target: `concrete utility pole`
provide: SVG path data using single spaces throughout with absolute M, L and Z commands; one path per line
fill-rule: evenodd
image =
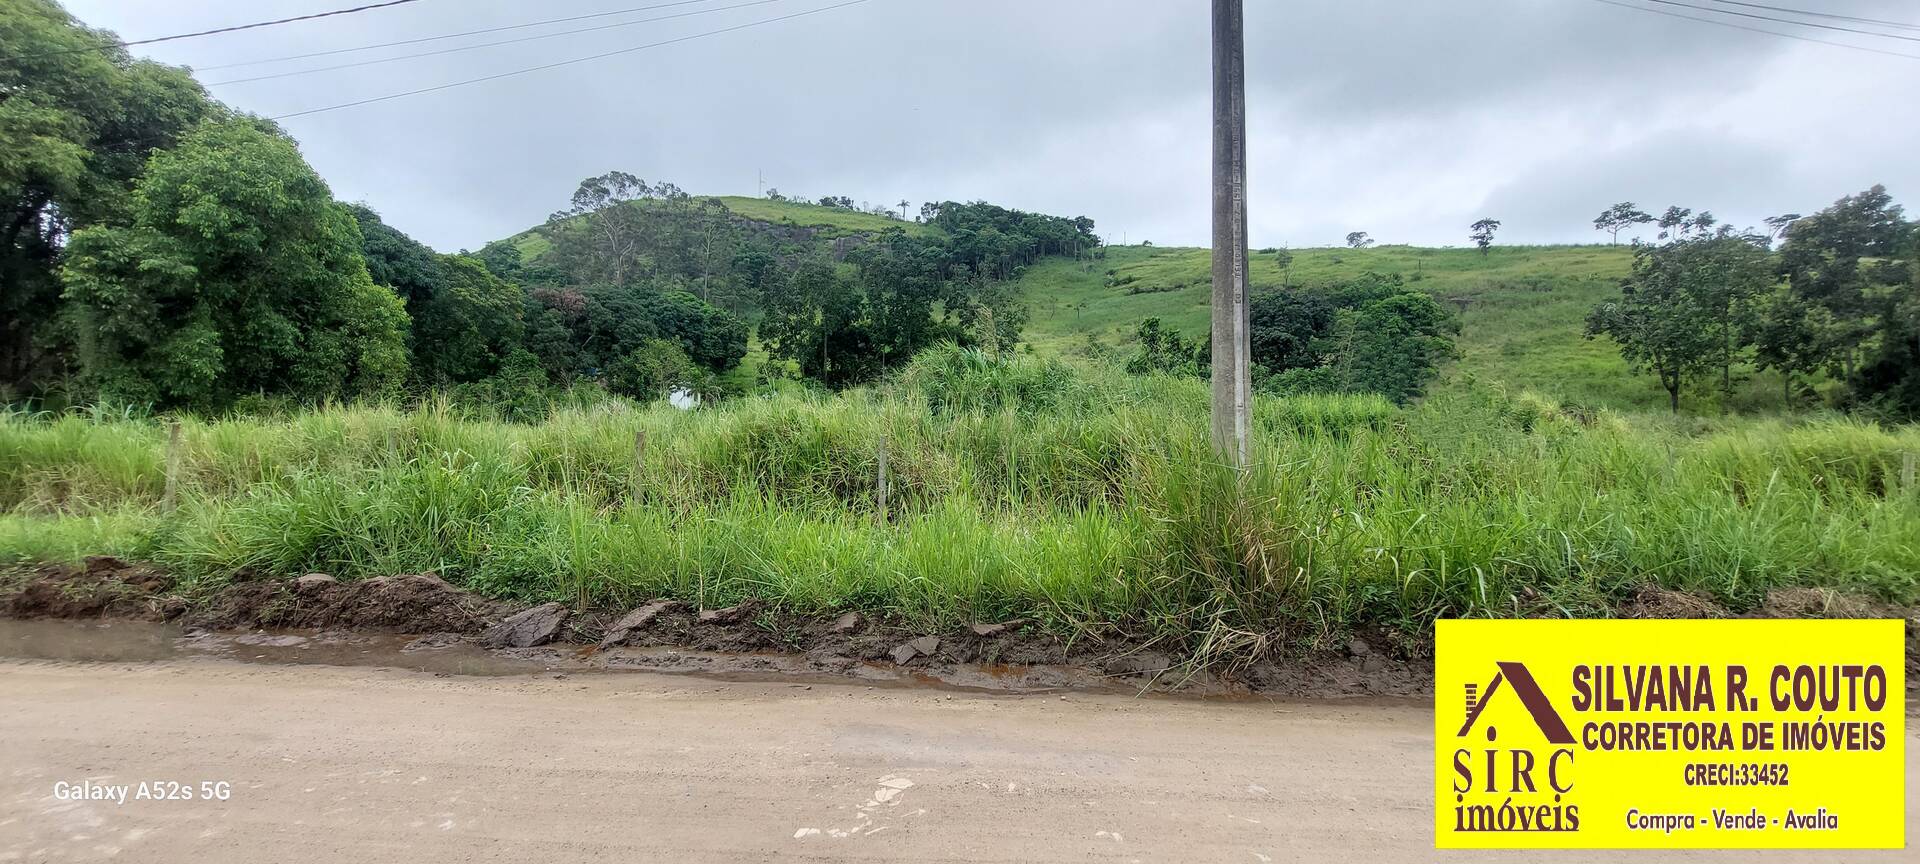
M 1212 435 L 1215 448 L 1233 466 L 1243 468 L 1250 462 L 1251 396 L 1249 321 L 1247 290 L 1248 259 L 1247 242 L 1243 0 L 1212 0 L 1214 108 L 1213 151 L 1212 348 Z

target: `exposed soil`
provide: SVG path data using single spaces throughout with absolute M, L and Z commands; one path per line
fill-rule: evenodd
M 1825 588 L 1789 588 L 1770 591 L 1755 610 L 1744 614 L 1736 613 L 1711 599 L 1696 594 L 1648 586 L 1620 608 L 1621 617 L 1659 619 L 1686 618 L 1744 618 L 1755 619 L 1806 618 L 1859 619 L 1904 619 L 1906 626 L 1906 682 L 1909 691 L 1920 691 L 1920 609 L 1908 609 Z
M 833 619 L 798 615 L 753 601 L 726 609 L 701 610 L 663 599 L 630 611 L 571 614 L 554 605 L 536 608 L 493 601 L 466 592 L 431 574 L 406 574 L 349 582 L 316 573 L 296 579 L 240 579 L 206 596 L 184 597 L 166 572 L 112 558 L 95 557 L 78 567 L 46 566 L 0 574 L 0 614 L 17 619 L 126 618 L 175 624 L 188 632 L 309 631 L 417 636 L 409 649 L 430 650 L 485 642 L 509 657 L 530 660 L 593 659 L 601 667 L 658 671 L 843 675 L 872 679 L 880 669 L 888 676 L 1008 690 L 1125 686 L 1145 690 L 1215 693 L 1252 692 L 1312 699 L 1352 696 L 1422 696 L 1432 693 L 1432 666 L 1426 652 L 1391 633 L 1366 633 L 1338 650 L 1230 670 L 1192 670 L 1163 648 L 1139 640 L 1086 638 L 1070 643 L 1021 621 L 979 623 L 952 633 L 929 633 L 851 612 Z M 1920 685 L 1920 614 L 1824 589 L 1775 590 L 1752 614 L 1737 615 L 1708 597 L 1650 587 L 1621 606 L 1619 614 L 1631 618 L 1830 617 L 1907 619 L 1908 682 Z M 514 629 L 515 619 L 558 612 L 550 627 Z
M 552 645 L 545 640 L 499 649 L 503 657 L 539 661 L 575 660 L 592 654 L 600 667 L 672 672 L 827 674 L 872 680 L 894 678 L 1007 691 L 1114 686 L 1142 690 L 1224 693 L 1262 692 L 1296 698 L 1359 696 L 1422 696 L 1431 692 L 1432 662 L 1377 651 L 1356 638 L 1345 650 L 1226 672 L 1191 669 L 1149 642 L 1122 639 L 1066 641 L 1021 621 L 986 622 L 953 632 L 930 634 L 898 622 L 851 614 L 828 618 L 799 615 L 753 602 L 726 609 L 702 610 L 669 601 L 654 601 L 659 607 L 640 626 L 608 631 L 639 612 L 592 612 L 568 617 Z M 171 623 L 189 632 L 318 631 L 419 636 L 407 647 L 423 651 L 478 644 L 491 627 L 530 608 L 469 594 L 431 574 L 407 574 L 349 582 L 314 573 L 294 580 L 243 578 L 206 596 L 186 597 L 163 571 L 113 558 L 95 556 L 79 567 L 45 566 L 0 575 L 0 613 L 19 620 L 116 618 Z

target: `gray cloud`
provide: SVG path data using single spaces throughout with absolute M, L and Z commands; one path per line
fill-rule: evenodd
M 580 178 L 616 168 L 709 194 L 754 194 L 758 173 L 784 192 L 888 202 L 977 197 L 1034 210 L 1094 217 L 1111 237 L 1198 245 L 1207 239 L 1208 70 L 1206 5 L 1195 0 L 873 0 L 860 6 L 521 77 L 285 121 L 340 197 L 371 203 L 399 227 L 443 249 L 474 247 L 533 225 L 562 204 Z M 1920 64 L 1628 11 L 1587 0 L 1492 0 L 1445 4 L 1370 0 L 1294 3 L 1248 0 L 1252 238 L 1257 245 L 1329 243 L 1356 229 L 1390 242 L 1464 244 L 1464 225 L 1486 214 L 1505 220 L 1510 241 L 1592 241 L 1591 215 L 1617 199 L 1706 207 L 1744 225 L 1783 210 L 1809 210 L 1877 181 L 1913 196 L 1920 173 L 1909 154 L 1920 120 L 1879 106 L 1920 84 Z M 215 95 L 243 109 L 273 115 L 607 51 L 827 5 L 828 0 L 781 0 L 764 6 L 324 74 L 214 88 Z M 428 0 L 404 8 L 153 47 L 148 56 L 196 67 L 642 5 L 645 0 Z M 76 16 L 131 38 L 233 23 L 235 4 L 200 0 L 161 4 L 68 0 Z M 200 74 L 208 82 L 420 50 L 412 48 Z M 246 5 L 243 18 L 298 14 L 329 5 L 318 0 L 264 0 Z M 1902 3 L 1857 1 L 1821 9 L 1890 18 L 1913 14 Z M 682 11 L 664 10 L 549 28 L 566 29 Z

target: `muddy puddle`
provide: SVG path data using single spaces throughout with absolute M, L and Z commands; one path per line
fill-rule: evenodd
M 721 680 L 751 682 L 855 683 L 873 686 L 920 687 L 988 693 L 1028 694 L 1070 690 L 1141 693 L 1140 682 L 1115 681 L 1095 670 L 1073 667 L 960 664 L 936 670 L 902 668 L 878 662 L 860 662 L 826 671 L 803 655 L 707 652 L 675 648 L 616 648 L 603 651 L 572 645 L 490 651 L 464 639 L 306 630 L 280 630 L 237 633 L 187 631 L 173 625 L 129 620 L 0 620 L 0 658 L 60 662 L 158 662 L 200 658 L 266 665 L 311 665 L 395 669 L 447 676 L 495 677 L 562 674 L 617 674 L 623 672 L 687 675 Z M 1187 695 L 1233 695 L 1226 687 L 1199 694 L 1189 690 Z

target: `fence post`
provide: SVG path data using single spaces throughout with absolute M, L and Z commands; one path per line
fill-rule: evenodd
M 1903 453 L 1902 482 L 1903 492 L 1910 495 L 1916 491 L 1916 466 L 1917 458 L 1915 453 L 1911 452 Z
M 163 512 L 172 512 L 176 506 L 179 469 L 180 469 L 182 425 L 179 419 L 175 418 L 169 422 L 168 441 L 165 458 L 165 475 L 162 508 Z
M 877 504 L 879 519 L 883 523 L 888 521 L 888 441 L 887 436 L 883 435 L 880 440 L 878 450 Z
M 630 493 L 629 506 L 637 506 L 640 498 L 640 490 L 648 433 L 644 427 L 635 432 L 634 447 L 634 459 L 630 483 Z

